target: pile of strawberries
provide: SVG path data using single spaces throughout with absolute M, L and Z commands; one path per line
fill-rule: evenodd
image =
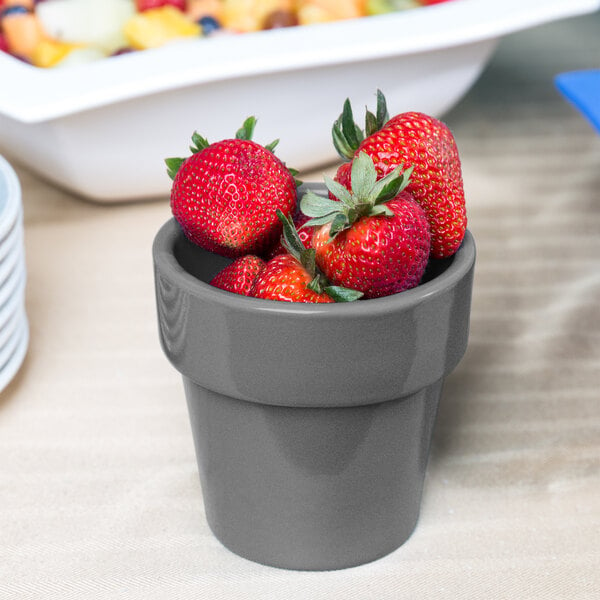
M 376 113 L 366 111 L 364 131 L 356 124 L 349 100 L 332 128 L 333 142 L 343 160 L 334 178 L 323 178 L 329 195 L 323 197 L 311 191 L 298 198 L 296 174 L 274 155 L 275 142 L 264 147 L 251 140 L 256 120 L 249 117 L 234 138 L 211 144 L 196 132 L 193 136 L 192 155 L 187 158 L 172 158 L 165 160 L 173 183 L 171 194 L 171 210 L 187 238 L 204 249 L 232 258 L 233 262 L 214 277 L 210 284 L 227 291 L 258 298 L 292 302 L 332 303 L 388 296 L 419 285 L 430 258 L 448 258 L 458 250 L 465 234 L 467 221 L 460 159 L 453 135 L 443 122 L 419 112 L 406 112 L 389 118 L 385 98 L 378 90 Z

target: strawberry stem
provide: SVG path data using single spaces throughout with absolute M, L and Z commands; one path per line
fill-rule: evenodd
M 206 148 L 210 145 L 207 139 L 202 136 L 195 131 L 192 135 L 192 141 L 194 145 L 190 147 L 190 151 L 194 154 Z
M 282 244 L 287 251 L 296 259 L 301 262 L 302 254 L 306 249 L 299 236 L 293 222 L 292 218 L 286 215 L 279 209 L 277 209 L 276 213 L 283 226 Z M 315 273 L 311 273 L 312 276 Z
M 169 176 L 173 181 L 179 169 L 183 163 L 185 159 L 183 158 L 168 158 L 164 160 L 167 167 L 167 172 Z
M 385 96 L 382 91 L 378 89 L 376 93 L 377 97 L 377 121 L 379 129 L 383 128 L 390 118 L 388 110 Z
M 332 132 L 334 146 L 341 158 L 345 160 L 351 160 L 364 138 L 364 133 L 355 123 L 350 101 L 347 98 L 344 103 L 342 113 L 338 119 L 333 123 Z
M 277 140 L 274 140 L 270 143 L 264 146 L 266 149 L 273 153 L 280 140 L 279 139 L 275 139 Z
M 167 167 L 167 175 L 173 180 L 186 158 L 180 157 L 171 157 L 173 158 L 168 158 L 164 161 Z M 189 148 L 192 154 L 195 154 L 208 147 L 209 143 L 207 139 L 202 136 L 195 131 L 192 135 L 192 141 L 193 143 Z
M 334 123 L 332 127 L 332 135 L 334 147 L 342 159 L 347 161 L 353 158 L 360 145 L 365 138 L 382 129 L 389 119 L 389 115 L 386 100 L 384 95 L 378 88 L 377 93 L 377 100 L 376 113 L 374 114 L 367 109 L 365 115 L 365 130 L 363 131 L 355 122 L 351 105 L 350 100 L 346 99 L 344 103 L 342 113 Z
M 350 227 L 361 218 L 367 216 L 394 216 L 393 212 L 385 203 L 395 197 L 406 188 L 409 182 L 412 168 L 402 172 L 402 166 L 398 166 L 381 179 L 377 180 L 377 172 L 372 159 L 365 152 L 361 152 L 353 159 L 351 173 L 352 190 L 349 190 L 339 183 L 327 177 L 324 180 L 328 191 L 341 201 L 336 201 L 329 198 L 320 196 L 312 192 L 307 192 L 301 200 L 300 205 L 301 211 L 307 216 L 312 217 L 304 226 L 313 226 L 331 223 L 329 235 L 331 239 L 340 232 Z
M 338 286 L 330 286 L 324 274 L 318 269 L 315 259 L 315 252 L 314 248 L 306 248 L 301 240 L 291 217 L 286 215 L 278 208 L 276 213 L 283 226 L 282 244 L 289 254 L 299 261 L 302 266 L 312 278 L 306 287 L 318 294 L 325 293 L 337 302 L 347 302 L 357 300 L 363 296 L 362 292 Z
M 249 116 L 243 123 L 241 128 L 236 131 L 235 138 L 237 139 L 250 141 L 252 139 L 257 120 L 254 116 Z M 193 155 L 205 149 L 210 145 L 207 139 L 199 134 L 195 131 L 192 135 L 192 144 L 189 148 Z M 173 180 L 186 158 L 174 157 L 165 159 L 165 163 L 167 167 L 167 175 Z M 264 147 L 269 151 L 273 153 L 275 148 L 279 142 L 279 138 Z M 296 180 L 298 186 L 301 183 Z
M 298 173 L 299 175 L 299 170 L 289 167 L 287 167 L 294 180 L 297 188 L 301 185 L 302 185 L 303 181 L 297 178 Z
M 245 140 L 251 140 L 254 133 L 254 129 L 256 124 L 256 118 L 250 115 L 244 122 L 241 128 L 237 131 L 235 135 L 236 139 Z

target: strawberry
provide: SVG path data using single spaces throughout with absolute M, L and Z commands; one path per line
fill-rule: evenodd
M 265 261 L 254 255 L 246 255 L 236 259 L 229 265 L 220 271 L 209 283 L 215 287 L 233 293 L 248 296 L 253 285 L 256 279 L 265 267 Z
M 319 303 L 345 302 L 359 299 L 363 294 L 337 286 L 331 286 L 315 265 L 315 249 L 305 247 L 299 237 L 291 218 L 278 211 L 278 215 L 283 224 L 283 239 L 282 243 L 287 252 L 276 256 L 267 262 L 266 266 L 256 279 L 251 291 L 250 295 L 257 298 L 290 302 Z
M 352 159 L 363 151 L 373 159 L 379 177 L 383 177 L 397 166 L 412 167 L 411 181 L 407 189 L 425 210 L 431 229 L 431 253 L 434 258 L 444 258 L 454 254 L 462 242 L 467 224 L 461 164 L 455 140 L 449 128 L 442 122 L 421 112 L 407 112 L 399 114 L 388 120 L 387 108 L 383 94 L 378 91 L 377 116 L 367 111 L 365 133 L 355 124 L 350 104 L 347 99 L 342 114 L 333 126 L 334 145 L 343 158 Z
M 313 278 L 301 263 L 288 252 L 274 257 L 267 264 L 264 270 L 257 279 L 251 291 L 250 295 L 257 298 L 291 302 L 318 303 L 334 303 L 333 299 L 324 292 L 313 291 L 309 286 Z
M 171 5 L 180 10 L 185 12 L 186 4 L 185 0 L 135 0 L 136 9 L 140 12 L 157 8 L 167 5 Z
M 6 39 L 6 37 L 3 32 L 0 31 L 0 52 L 10 53 L 10 48 Z M 0 3 L 0 10 L 2 5 Z
M 333 201 L 310 192 L 304 195 L 300 204 L 302 212 L 314 218 L 307 224 L 318 225 L 313 237 L 316 264 L 331 283 L 363 292 L 365 298 L 375 298 L 400 292 L 418 285 L 425 271 L 430 253 L 430 231 L 425 212 L 408 191 L 410 170 L 400 174 L 399 166 L 378 181 L 374 163 L 366 153 L 362 152 L 353 160 L 351 173 L 352 191 L 329 178 L 325 178 L 326 188 L 340 200 Z
M 275 212 L 278 208 L 285 214 L 290 214 L 295 210 L 297 202 L 296 182 L 292 173 L 272 152 L 276 142 L 264 147 L 251 140 L 256 120 L 250 116 L 236 135 L 235 139 L 227 139 L 211 144 L 196 132 L 192 137 L 195 146 L 191 146 L 192 155 L 187 158 L 170 158 L 165 161 L 173 183 L 171 193 L 171 208 L 184 233 L 189 240 L 207 250 L 233 258 L 247 254 L 260 254 L 272 246 L 282 233 L 282 225 Z

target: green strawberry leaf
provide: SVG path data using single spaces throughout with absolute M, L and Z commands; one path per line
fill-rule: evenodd
M 337 213 L 332 212 L 322 216 L 323 217 L 315 217 L 310 219 L 301 226 L 300 229 L 307 227 L 314 227 L 323 225 L 332 222 L 334 218 Z
M 354 118 L 351 106 L 350 100 L 346 99 L 344 103 L 341 118 L 342 133 L 350 145 L 356 149 L 360 144 L 363 138 L 363 134 L 356 124 Z
M 209 143 L 207 139 L 199 134 L 195 131 L 192 135 L 192 139 L 193 145 L 189 147 L 190 151 L 194 154 L 208 147 Z
M 409 185 L 410 181 L 414 168 L 414 166 L 410 166 L 409 168 L 405 169 L 402 173 L 402 180 L 403 182 L 400 190 L 398 191 L 402 191 Z M 400 168 L 403 168 L 403 165 L 400 165 Z
M 343 185 L 327 176 L 324 177 L 324 182 L 329 192 L 330 192 L 337 198 L 347 206 L 352 206 L 352 195 L 350 191 Z
M 288 168 L 288 170 L 294 179 L 296 186 L 296 187 L 300 187 L 302 185 L 303 181 L 297 178 L 298 173 L 299 175 L 299 170 L 292 168 Z
M 273 153 L 280 140 L 278 139 L 274 140 L 271 143 L 264 146 L 265 148 L 266 149 Z
M 339 212 L 343 205 L 339 202 L 318 195 L 310 191 L 305 193 L 300 202 L 300 209 L 306 216 L 313 217 L 321 217 Z
M 396 215 L 387 205 L 383 204 L 379 204 L 371 208 L 370 213 L 369 211 L 369 216 L 385 216 L 392 217 Z
M 323 292 L 322 282 L 321 279 L 322 279 L 320 275 L 315 275 L 313 279 L 308 283 L 306 287 L 314 292 L 318 294 L 322 294 Z
M 395 197 L 406 185 L 403 174 L 400 166 L 396 166 L 392 171 L 375 183 L 373 187 L 373 193 L 375 197 L 375 204 L 380 204 L 388 201 Z
M 169 177 L 173 180 L 175 177 L 182 164 L 187 159 L 180 157 L 173 157 L 164 159 Z M 209 143 L 207 139 L 202 136 L 195 131 L 192 135 L 192 144 L 189 148 L 193 155 L 208 147 Z
M 170 177 L 173 181 L 179 169 L 185 160 L 184 158 L 177 158 L 168 158 L 164 161 L 167 167 L 167 172 Z
M 352 159 L 355 150 L 346 140 L 342 132 L 341 123 L 341 119 L 339 119 L 334 122 L 332 129 L 333 144 L 338 154 L 343 160 L 348 161 Z
M 378 88 L 377 93 L 377 117 L 376 117 L 378 129 L 379 130 L 383 128 L 389 119 L 389 115 L 386 100 L 384 95 Z
M 365 132 L 367 136 L 371 135 L 381 130 L 385 125 L 389 119 L 389 114 L 387 108 L 385 97 L 379 88 L 377 91 L 377 102 L 376 115 L 367 110 L 365 114 Z
M 401 192 L 408 186 L 413 169 L 413 166 L 403 172 L 401 170 L 403 165 L 399 165 L 375 184 L 373 191 L 376 197 L 375 204 L 381 204 L 386 202 L 397 196 Z
M 309 274 L 314 277 L 317 273 L 316 263 L 315 258 L 316 253 L 314 248 L 305 249 L 301 252 L 300 261 L 301 263 Z
M 334 237 L 341 231 L 349 227 L 351 223 L 347 215 L 343 213 L 337 213 L 331 222 L 331 225 L 329 233 L 330 238 Z
M 375 166 L 371 157 L 364 152 L 360 152 L 353 160 L 351 170 L 351 177 L 353 194 L 360 198 L 367 198 L 370 194 L 377 180 L 377 174 Z
M 377 117 L 373 113 L 366 109 L 365 118 L 365 133 L 367 137 L 379 131 L 380 127 L 378 125 Z
M 354 117 L 349 99 L 345 100 L 342 113 L 334 123 L 332 129 L 333 144 L 340 157 L 346 160 L 352 160 L 358 148 L 363 140 L 367 137 L 382 129 L 389 120 L 389 115 L 386 100 L 384 95 L 378 88 L 377 93 L 377 106 L 375 114 L 367 109 L 365 115 L 365 129 L 363 132 L 355 122 Z
M 364 295 L 362 292 L 348 288 L 345 288 L 341 286 L 326 286 L 323 291 L 332 298 L 336 302 L 349 302 L 358 300 Z
M 256 118 L 252 116 L 246 119 L 243 124 L 241 128 L 237 131 L 235 135 L 236 139 L 245 140 L 251 140 L 253 135 L 256 122 Z
M 276 209 L 276 213 L 283 226 L 282 244 L 287 251 L 295 258 L 301 262 L 302 254 L 306 249 L 304 245 L 299 237 L 291 216 L 286 216 L 280 209 Z
M 332 131 L 334 146 L 342 158 L 346 160 L 351 159 L 364 138 L 364 133 L 355 122 L 351 106 L 349 99 L 345 99 L 342 113 L 334 123 Z

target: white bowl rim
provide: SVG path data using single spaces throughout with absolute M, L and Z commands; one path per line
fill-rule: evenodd
M 492 40 L 507 34 L 555 20 L 591 12 L 600 8 L 600 0 L 454 0 L 450 2 L 391 14 L 336 22 L 200 40 L 178 41 L 159 48 L 126 54 L 68 68 L 42 69 L 30 66 L 4 53 L 0 53 L 0 71 L 3 81 L 11 81 L 0 96 L 0 113 L 27 123 L 41 122 L 149 94 L 215 81 L 388 57 L 420 53 Z

